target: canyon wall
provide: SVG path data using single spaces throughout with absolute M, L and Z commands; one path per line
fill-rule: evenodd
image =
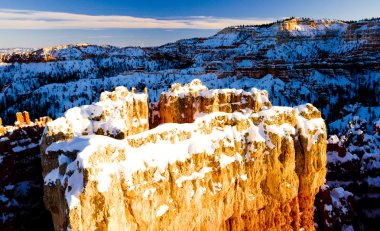
M 66 229 L 77 230 L 181 230 L 185 228 L 191 230 L 287 230 L 314 230 L 313 211 L 314 197 L 325 180 L 326 168 L 326 128 L 320 112 L 310 104 L 294 107 L 272 107 L 265 92 L 253 89 L 240 98 L 252 98 L 254 102 L 227 112 L 217 110 L 205 111 L 194 116 L 193 110 L 185 116 L 171 117 L 175 123 L 163 124 L 148 131 L 140 124 L 134 134 L 126 134 L 122 140 L 115 139 L 112 132 L 99 133 L 96 128 L 99 114 L 110 114 L 109 110 L 104 107 L 102 113 L 97 113 L 93 105 L 83 106 L 74 114 L 69 111 L 62 117 L 48 124 L 42 139 L 41 148 L 46 208 L 51 212 L 56 230 Z M 243 91 L 226 90 L 218 92 L 218 100 L 241 95 Z M 167 109 L 172 103 L 175 115 L 183 114 L 175 111 L 179 104 L 177 100 L 165 101 Z M 167 93 L 174 99 L 182 98 L 181 93 L 171 91 Z M 75 129 L 75 124 L 79 121 L 85 122 L 87 128 Z M 206 104 L 197 106 L 202 109 L 206 105 L 214 105 L 215 97 Z M 136 104 L 119 114 L 135 110 Z M 184 108 L 194 108 L 194 104 L 189 104 L 185 101 Z M 198 82 L 193 82 L 201 89 L 208 91 Z M 140 107 L 144 108 L 149 104 L 144 100 Z M 117 125 L 110 116 L 109 124 Z M 128 101 L 134 96 L 127 95 Z
M 51 119 L 45 117 L 35 121 L 34 123 L 30 120 L 28 112 L 16 113 L 16 121 L 14 126 L 3 126 L 0 118 L 0 230 L 47 230 L 52 229 L 52 222 L 50 214 L 44 207 L 43 200 L 43 184 L 40 154 L 39 141 L 43 132 L 46 122 Z
M 253 86 L 258 86 L 273 95 L 271 99 L 274 104 L 284 106 L 312 103 L 321 110 L 326 120 L 331 123 L 339 118 L 339 111 L 348 103 L 360 102 L 367 106 L 376 106 L 380 100 L 378 92 L 379 87 L 380 57 L 380 19 L 349 22 L 334 20 L 323 20 L 299 18 L 292 18 L 265 25 L 238 26 L 226 28 L 213 36 L 206 38 L 185 39 L 158 47 L 144 48 L 123 48 L 82 44 L 62 46 L 41 49 L 0 53 L 0 62 L 6 63 L 0 67 L 0 110 L 5 123 L 10 123 L 16 111 L 21 108 L 28 111 L 35 117 L 46 115 L 57 118 L 70 108 L 98 101 L 100 93 L 122 85 L 130 87 L 134 86 L 149 87 L 151 102 L 158 102 L 162 91 L 166 91 L 171 84 L 180 82 L 185 83 L 199 77 L 209 88 L 242 88 L 246 90 Z M 272 83 L 266 82 L 265 77 L 270 74 L 274 79 Z M 278 82 L 283 82 L 284 86 L 277 86 Z M 333 97 L 338 99 L 329 100 Z

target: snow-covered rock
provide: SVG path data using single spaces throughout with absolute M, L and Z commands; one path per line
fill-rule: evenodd
M 103 135 L 90 134 L 66 135 L 66 129 L 62 128 L 60 134 L 50 143 L 50 126 L 54 126 L 60 118 L 48 124 L 42 140 L 42 160 L 44 182 L 45 204 L 52 213 L 55 229 L 91 230 L 96 228 L 132 230 L 139 229 L 195 229 L 201 227 L 213 230 L 228 229 L 232 223 L 235 228 L 258 229 L 284 228 L 289 229 L 310 229 L 314 228 L 313 209 L 314 196 L 325 179 L 326 167 L 326 127 L 319 111 L 311 104 L 295 107 L 261 107 L 254 111 L 254 105 L 248 105 L 247 110 L 231 112 L 210 112 L 196 119 L 191 123 L 176 123 L 162 124 L 151 130 L 127 136 L 122 141 Z M 206 90 L 199 82 L 187 86 L 192 93 L 196 84 L 198 94 L 206 94 L 214 90 Z M 183 95 L 183 89 L 179 88 L 165 94 Z M 282 222 L 275 222 L 271 217 L 275 213 Z M 66 117 L 69 125 L 76 118 Z M 188 101 L 182 107 L 193 106 Z M 226 90 L 224 94 L 229 95 L 230 90 Z

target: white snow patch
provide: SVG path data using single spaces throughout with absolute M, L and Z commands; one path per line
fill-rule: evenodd
M 160 217 L 164 215 L 169 209 L 169 206 L 165 204 L 163 205 L 161 205 L 158 210 L 156 214 L 156 217 Z
M 189 176 L 182 176 L 176 180 L 176 183 L 178 187 L 182 187 L 182 183 L 185 181 L 189 181 L 199 179 L 203 179 L 206 173 L 213 171 L 211 167 L 203 167 L 199 172 L 195 172 L 193 173 Z
M 247 179 L 247 175 L 245 174 L 241 175 L 240 176 L 241 180 L 246 181 Z

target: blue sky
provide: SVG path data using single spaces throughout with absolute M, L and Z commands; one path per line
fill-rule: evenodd
M 119 46 L 147 46 L 158 45 L 184 38 L 209 36 L 226 26 L 238 24 L 251 24 L 267 22 L 291 16 L 302 17 L 340 19 L 348 20 L 375 17 L 379 17 L 380 0 L 320 0 L 316 1 L 300 0 L 165 0 L 36 0 L 0 0 L 0 47 L 41 47 L 73 43 L 109 44 Z

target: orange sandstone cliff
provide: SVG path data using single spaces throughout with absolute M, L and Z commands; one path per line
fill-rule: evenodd
M 160 126 L 147 131 L 148 105 L 145 94 L 130 93 L 125 89 L 112 92 L 118 97 L 101 97 L 101 102 L 92 105 L 71 109 L 62 117 L 48 124 L 43 136 L 41 144 L 45 205 L 52 215 L 55 229 L 88 230 L 283 230 L 314 230 L 313 209 L 315 195 L 325 180 L 326 168 L 326 128 L 320 112 L 310 104 L 294 107 L 272 107 L 265 92 L 253 88 L 249 93 L 233 89 L 210 91 L 197 81 L 184 87 L 173 85 L 171 92 L 163 93 L 155 114 L 160 120 Z M 184 88 L 194 87 L 198 87 L 183 94 Z M 132 124 L 128 115 L 134 115 Z M 118 136 L 122 132 L 124 136 Z

